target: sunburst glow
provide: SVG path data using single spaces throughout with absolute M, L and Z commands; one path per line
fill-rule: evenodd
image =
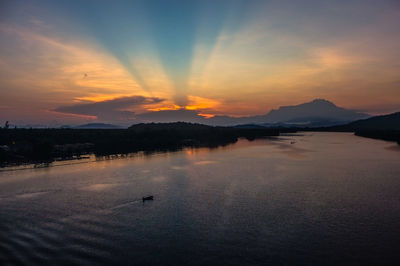
M 399 107 L 400 97 L 398 86 L 400 39 L 399 29 L 400 5 L 392 1 L 381 1 L 377 6 L 358 1 L 327 6 L 317 1 L 310 1 L 306 4 L 290 4 L 278 2 L 240 1 L 157 1 L 108 3 L 55 1 L 23 2 L 6 1 L 1 4 L 0 36 L 2 40 L 0 53 L 1 119 L 10 119 L 24 123 L 47 123 L 69 118 L 70 114 L 51 111 L 60 107 L 79 103 L 108 101 L 116 98 L 136 96 L 157 97 L 163 101 L 129 107 L 137 113 L 183 110 L 196 111 L 199 115 L 207 118 L 216 115 L 245 116 L 265 113 L 281 105 L 295 104 L 317 98 L 326 98 L 342 106 L 372 113 L 392 111 Z M 91 10 L 91 16 L 82 10 Z

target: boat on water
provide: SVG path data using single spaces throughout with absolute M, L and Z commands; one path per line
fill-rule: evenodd
M 145 201 L 152 200 L 155 198 L 151 195 L 152 196 L 146 196 L 142 198 L 143 202 Z

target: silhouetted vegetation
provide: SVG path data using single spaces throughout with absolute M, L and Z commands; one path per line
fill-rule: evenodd
M 215 147 L 236 142 L 238 138 L 244 137 L 250 140 L 270 136 L 278 136 L 281 130 L 266 128 L 241 128 L 215 127 L 197 124 L 179 122 L 177 123 L 155 123 L 134 125 L 127 129 L 73 129 L 69 128 L 59 129 L 0 129 L 0 161 L 2 165 L 13 163 L 17 164 L 24 163 L 46 161 L 51 161 L 58 158 L 63 159 L 75 158 L 85 154 L 105 155 L 131 153 L 141 151 L 159 151 L 176 150 L 186 147 Z
M 176 150 L 186 147 L 216 147 L 236 142 L 241 137 L 251 140 L 268 136 L 277 136 L 281 133 L 291 133 L 299 131 L 351 132 L 355 132 L 355 135 L 391 141 L 395 141 L 400 144 L 400 112 L 389 115 L 379 116 L 353 122 L 345 125 L 315 128 L 268 128 L 257 125 L 242 125 L 234 127 L 215 127 L 198 124 L 180 122 L 174 123 L 155 123 L 134 125 L 127 129 L 83 129 L 71 128 L 49 129 L 10 129 L 7 121 L 4 128 L 0 128 L 0 165 L 15 164 L 35 162 L 51 161 L 57 159 L 65 159 L 78 158 L 82 155 L 93 153 L 99 155 L 126 154 L 141 151 L 147 152 Z
M 355 133 L 355 135 L 365 137 L 390 141 L 396 141 L 400 146 L 400 130 L 356 130 Z
M 393 113 L 393 114 L 377 116 L 366 119 L 359 120 L 343 125 L 332 126 L 328 127 L 308 128 L 294 128 L 299 131 L 332 132 L 354 132 L 358 136 L 366 137 L 385 140 L 390 141 L 396 141 L 400 146 L 400 112 Z

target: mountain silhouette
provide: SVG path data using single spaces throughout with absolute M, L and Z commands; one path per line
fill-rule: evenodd
M 211 124 L 221 125 L 254 124 L 261 124 L 274 126 L 278 125 L 283 126 L 283 125 L 294 126 L 325 126 L 343 124 L 353 121 L 369 117 L 369 115 L 339 107 L 329 101 L 322 99 L 315 99 L 314 101 L 292 106 L 284 106 L 280 107 L 276 110 L 272 110 L 268 113 L 264 115 L 236 118 L 225 116 L 218 116 L 208 119 Z
M 90 123 L 86 124 L 80 125 L 74 127 L 74 128 L 79 129 L 114 129 L 123 128 L 120 126 L 111 124 L 101 123 Z
M 337 106 L 331 102 L 323 99 L 315 99 L 314 101 L 293 106 L 285 106 L 281 107 L 277 110 L 272 110 L 265 116 L 266 122 L 272 123 L 281 122 L 305 122 L 308 120 L 314 121 L 319 119 L 322 120 L 350 121 L 352 121 L 368 117 L 368 115 L 345 109 Z

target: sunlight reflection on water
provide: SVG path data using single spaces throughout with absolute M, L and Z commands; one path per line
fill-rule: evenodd
M 400 154 L 392 143 L 358 137 L 345 133 L 301 133 L 277 138 L 251 141 L 241 140 L 236 144 L 214 149 L 188 149 L 176 152 L 120 157 L 109 160 L 96 160 L 92 156 L 89 162 L 70 162 L 54 167 L 0 172 L 0 259 L 6 263 L 99 264 L 133 263 L 142 264 L 308 264 L 373 263 L 383 264 L 399 260 L 400 251 L 397 243 L 400 232 L 398 225 L 400 218 Z M 154 201 L 141 201 L 144 195 L 154 195 Z

